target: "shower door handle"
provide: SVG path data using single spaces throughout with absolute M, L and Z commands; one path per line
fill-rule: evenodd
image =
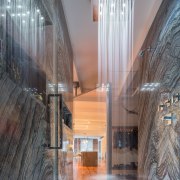
M 62 118 L 63 114 L 63 105 L 62 94 L 48 94 L 47 107 L 47 117 L 49 125 L 49 129 L 50 133 L 49 138 L 49 143 L 48 148 L 51 149 L 62 149 L 63 147 L 63 116 Z M 51 122 L 52 124 L 51 119 L 51 99 L 57 97 L 59 101 L 58 105 L 59 109 L 58 116 L 58 126 L 59 132 L 58 137 L 59 145 L 57 146 L 52 146 L 51 143 Z

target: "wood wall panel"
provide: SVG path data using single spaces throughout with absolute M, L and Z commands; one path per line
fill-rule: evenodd
M 160 103 L 161 94 L 165 92 L 172 94 L 179 91 L 180 73 L 180 5 L 180 1 L 172 0 L 164 0 L 155 19 L 141 50 L 145 50 L 143 56 L 136 59 L 142 64 L 140 68 L 141 86 L 145 83 L 160 83 L 160 87 L 155 91 L 147 92 L 140 91 L 139 110 L 139 155 L 138 160 L 139 170 L 138 168 L 139 175 L 139 179 L 171 179 L 175 180 L 179 179 L 180 175 L 179 162 L 180 164 L 179 157 L 180 143 L 178 140 L 180 130 L 179 128 L 180 118 L 177 119 L 177 124 L 174 126 L 166 126 L 162 120 L 160 119 L 161 115 L 158 111 L 158 106 Z M 149 52 L 148 47 L 152 47 Z

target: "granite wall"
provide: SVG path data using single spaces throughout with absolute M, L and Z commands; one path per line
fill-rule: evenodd
M 46 110 L 44 104 L 38 101 L 28 93 L 24 91 L 20 88 L 11 80 L 5 72 L 0 80 L 0 133 L 0 179 L 7 180 L 28 179 L 26 180 L 35 179 L 47 179 L 52 180 L 52 164 L 51 160 L 48 156 L 48 153 L 42 145 L 47 143 L 47 137 L 48 135 L 46 131 L 48 124 L 46 118 Z
M 167 105 L 167 102 L 162 105 L 166 108 L 161 111 L 159 110 L 159 106 L 163 103 L 162 99 L 165 94 L 168 94 L 168 98 L 171 99 L 175 93 L 176 94 L 180 92 L 180 72 L 179 74 L 180 66 L 180 0 L 164 0 L 153 23 L 151 28 L 143 45 L 141 55 L 137 59 L 140 63 L 140 87 L 141 90 L 139 96 L 139 131 L 138 164 L 139 166 L 138 171 L 139 179 L 153 179 L 151 180 L 169 179 L 176 180 L 180 178 L 180 162 L 179 158 L 180 144 L 179 138 L 180 134 L 180 120 L 179 111 L 180 107 L 178 104 L 179 102 L 175 103 L 170 100 L 171 105 Z M 145 83 L 160 83 L 158 87 L 152 91 L 143 91 L 141 88 Z M 173 123 L 167 123 L 164 117 L 169 113 L 173 113 L 177 115 Z
M 29 50 L 23 43 L 18 41 L 20 33 L 15 26 L 12 34 L 6 29 L 2 25 L 0 29 L 3 34 L 3 40 L 6 47 L 1 48 L 0 57 L 5 63 L 5 68 L 1 68 L 0 85 L 0 150 L 1 154 L 0 159 L 0 179 L 7 180 L 11 179 L 15 180 L 17 179 L 40 180 L 53 179 L 53 150 L 49 150 L 46 146 L 49 142 L 50 136 L 49 131 L 50 123 L 46 117 L 46 102 L 45 98 L 48 93 L 52 93 L 49 89 L 48 84 L 54 84 L 54 67 L 57 66 L 57 83 L 63 85 L 63 91 L 58 92 L 63 94 L 64 101 L 72 113 L 72 105 L 73 89 L 72 85 L 73 77 L 73 56 L 61 1 L 54 0 L 45 2 L 45 0 L 40 1 L 32 0 L 36 4 L 43 14 L 46 13 L 44 30 L 45 32 L 45 51 L 38 51 L 36 58 L 31 52 L 31 46 Z M 59 150 L 59 171 L 61 178 L 72 180 L 72 148 L 68 148 L 63 151 Z M 44 94 L 43 102 L 34 94 L 28 91 L 27 88 L 38 88 L 38 93 L 40 92 Z M 64 131 L 64 142 L 73 137 L 72 130 L 65 126 Z M 21 75 L 23 82 L 22 84 L 16 77 L 19 67 L 23 70 Z M 7 67 L 7 64 L 10 64 L 10 71 Z M 22 52 L 20 57 L 17 52 Z M 17 63 L 17 68 L 12 64 Z M 56 59 L 56 63 L 54 63 L 54 55 Z M 54 35 L 57 37 L 54 42 Z M 18 33 L 13 33 L 15 29 Z M 70 142 L 68 146 L 72 146 Z M 11 23 L 11 17 L 9 17 L 10 21 Z M 32 1 L 28 0 L 27 3 Z

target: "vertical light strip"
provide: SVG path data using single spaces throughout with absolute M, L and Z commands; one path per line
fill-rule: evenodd
M 111 90 L 110 95 L 107 90 L 107 97 L 108 101 L 107 106 L 107 141 L 108 145 L 107 150 L 107 173 L 110 174 L 112 173 L 112 166 L 117 162 L 122 162 L 125 164 L 127 161 L 127 157 L 119 153 L 112 152 L 112 126 L 126 126 L 128 117 L 126 113 L 122 107 L 121 108 L 122 104 L 128 104 L 128 99 L 123 100 L 119 97 L 126 94 L 127 86 L 128 85 L 127 78 L 132 73 L 133 57 L 133 28 L 134 0 L 99 0 L 98 37 L 98 73 L 98 82 L 101 87 L 109 84 Z
M 99 57 L 98 64 L 98 83 L 101 84 L 112 83 L 112 89 L 114 87 L 119 94 L 121 90 L 127 77 L 127 73 L 130 69 L 132 65 L 133 59 L 132 47 L 133 41 L 133 6 L 134 0 L 99 0 L 99 15 L 98 34 L 99 38 L 98 45 L 98 59 Z

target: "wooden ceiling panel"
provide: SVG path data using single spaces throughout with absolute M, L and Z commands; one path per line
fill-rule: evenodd
M 89 92 L 78 97 L 74 99 L 73 119 L 73 125 L 74 135 L 79 135 L 84 136 L 82 135 L 91 136 L 102 136 L 105 134 L 106 130 L 106 98 L 105 93 L 99 92 L 95 90 L 90 92 Z

